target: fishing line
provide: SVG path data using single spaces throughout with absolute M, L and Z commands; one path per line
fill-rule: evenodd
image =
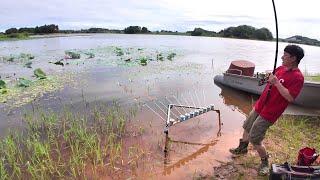
M 275 73 L 276 65 L 277 65 L 278 49 L 278 23 L 276 9 L 275 5 L 274 0 L 272 0 L 273 7 L 275 20 L 276 30 L 276 43 L 275 58 L 273 70 L 272 74 L 274 75 Z M 272 84 L 271 86 L 270 84 L 267 92 L 267 95 L 265 101 L 264 105 L 265 104 L 266 104 L 269 98 L 271 89 L 272 88 Z
M 278 37 L 278 25 L 277 14 L 275 5 L 274 0 L 272 0 L 274 13 L 275 20 L 276 30 L 276 45 L 275 58 L 273 72 L 274 75 L 275 73 L 276 65 L 277 65 L 278 49 L 278 40 L 279 42 Z

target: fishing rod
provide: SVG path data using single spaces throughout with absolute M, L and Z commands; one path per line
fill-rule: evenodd
M 278 36 L 278 25 L 277 14 L 275 5 L 274 0 L 272 0 L 273 7 L 275 20 L 276 30 L 276 45 L 275 58 L 273 70 L 272 74 L 274 75 L 275 73 L 276 65 L 277 65 L 278 49 L 278 41 L 279 43 Z
M 274 65 L 272 73 L 273 75 L 275 74 L 276 64 L 277 66 L 278 50 L 278 25 L 277 14 L 275 5 L 274 0 L 272 0 L 273 7 L 275 20 L 276 30 L 276 47 L 275 56 Z M 267 94 L 265 101 L 265 105 L 266 104 L 269 98 L 272 87 L 272 85 L 270 84 L 268 89 Z

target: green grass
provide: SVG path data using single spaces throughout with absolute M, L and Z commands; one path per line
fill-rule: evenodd
M 305 80 L 310 81 L 316 82 L 320 82 L 320 75 L 313 75 L 311 76 L 305 76 Z
M 320 125 L 320 117 L 294 116 L 285 115 L 281 117 L 267 132 L 266 137 L 263 142 L 270 156 L 269 161 L 270 165 L 274 163 L 279 164 L 283 164 L 284 162 L 288 162 L 291 164 L 296 164 L 297 159 L 299 150 L 307 146 L 314 148 L 319 152 L 320 150 L 320 135 L 319 131 Z M 209 177 L 215 179 L 218 174 L 223 172 L 226 179 L 268 179 L 268 176 L 259 176 L 257 171 L 260 163 L 260 159 L 258 155 L 254 149 L 252 145 L 250 145 L 248 154 L 234 159 L 230 162 L 223 164 L 215 170 L 214 175 Z M 230 166 L 236 171 L 230 172 Z
M 62 115 L 54 113 L 42 112 L 41 111 L 35 114 L 24 114 L 24 122 L 26 127 L 23 131 L 15 130 L 12 131 L 0 141 L 0 179 L 63 179 L 67 178 L 76 179 L 89 176 L 98 178 L 101 171 L 112 174 L 117 167 L 121 167 L 125 159 L 129 159 L 129 162 L 133 162 L 137 156 L 138 150 L 130 150 L 129 157 L 123 158 L 123 143 L 122 139 L 126 136 L 125 126 L 127 121 L 133 114 L 124 112 L 116 102 L 110 107 L 95 107 L 89 110 L 89 116 L 79 115 L 66 109 Z
M 11 34 L 7 34 L 9 35 L 5 34 L 0 34 L 0 41 L 9 40 L 14 40 L 25 39 L 29 39 L 29 35 L 26 33 L 15 33 Z
M 320 152 L 320 135 L 318 130 L 320 127 L 320 117 L 314 117 L 296 116 L 298 117 L 290 116 L 285 116 L 279 119 L 275 125 L 271 127 L 267 135 L 267 139 L 270 139 L 270 146 L 266 148 L 271 150 L 273 157 L 273 163 L 282 163 L 286 161 L 291 163 L 295 163 L 297 158 L 298 152 L 301 148 L 306 147 L 306 146 L 315 148 Z

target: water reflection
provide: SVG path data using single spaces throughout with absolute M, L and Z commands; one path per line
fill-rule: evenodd
M 218 141 L 218 139 L 214 139 L 209 143 L 199 143 L 195 142 L 179 141 L 174 140 L 169 137 L 167 133 L 166 135 L 165 143 L 164 156 L 164 166 L 163 175 L 170 175 L 172 171 L 174 171 L 175 168 L 179 168 L 187 163 L 192 160 L 196 158 L 200 155 L 208 151 L 209 147 L 212 146 L 216 145 Z M 170 145 L 174 143 L 177 144 L 182 144 L 194 146 L 199 147 L 201 147 L 194 152 L 180 159 L 174 163 L 171 163 L 170 160 Z M 218 133 L 219 136 L 222 134 Z
M 236 110 L 246 115 L 248 115 L 252 109 L 252 107 L 259 96 L 255 95 L 242 91 L 231 88 L 223 85 L 219 83 L 216 83 L 217 86 L 221 88 L 221 91 L 219 95 L 223 100 L 224 104 L 232 108 L 232 110 Z

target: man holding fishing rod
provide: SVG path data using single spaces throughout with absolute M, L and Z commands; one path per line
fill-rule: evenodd
M 239 147 L 228 150 L 234 155 L 242 155 L 248 153 L 247 149 L 249 142 L 252 144 L 257 151 L 261 159 L 261 164 L 259 168 L 259 175 L 266 175 L 269 171 L 268 154 L 262 142 L 269 127 L 274 124 L 284 111 L 289 103 L 293 102 L 300 92 L 303 86 L 304 78 L 298 67 L 300 61 L 304 56 L 304 50 L 300 47 L 296 45 L 287 45 L 284 50 L 283 56 L 281 57 L 283 65 L 274 70 L 274 75 L 270 74 L 266 87 L 247 118 L 243 125 L 244 130 L 242 139 L 240 139 Z

